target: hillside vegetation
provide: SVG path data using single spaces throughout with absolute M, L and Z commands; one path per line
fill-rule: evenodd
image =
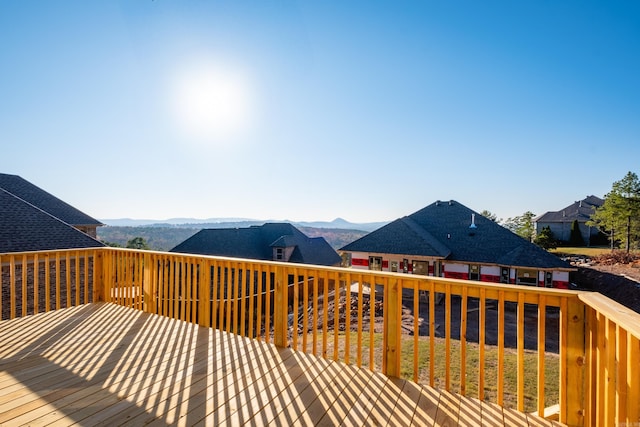
M 106 243 L 114 243 L 121 246 L 126 246 L 127 242 L 136 237 L 143 237 L 152 250 L 167 251 L 195 234 L 203 228 L 202 225 L 194 224 L 188 226 L 137 226 L 133 227 L 127 226 L 112 226 L 98 227 L 97 234 L 98 239 Z M 366 231 L 331 228 L 299 227 L 300 231 L 310 237 L 324 237 L 331 246 L 336 250 L 345 245 L 367 234 Z M 221 224 L 216 224 L 216 228 L 231 228 L 229 227 L 221 227 Z

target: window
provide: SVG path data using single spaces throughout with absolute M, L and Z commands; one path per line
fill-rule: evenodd
M 282 248 L 276 248 L 276 254 L 275 259 L 278 260 L 283 260 L 284 258 L 284 249 Z
M 352 254 L 349 252 L 344 252 L 346 253 L 342 253 L 341 257 L 342 261 L 342 267 L 351 267 L 352 265 Z
M 480 266 L 478 265 L 469 265 L 469 280 L 479 281 L 480 279 Z
M 391 269 L 390 267 L 391 272 L 398 272 L 398 261 L 391 261 L 390 263 Z
M 510 283 L 510 272 L 509 268 L 505 267 L 502 267 L 501 270 L 500 282 L 503 283 Z
M 382 269 L 382 258 L 380 257 L 369 257 L 369 268 L 370 270 L 374 270 L 381 271 Z
M 517 278 L 516 283 L 525 285 L 536 286 L 537 284 L 537 271 L 528 269 L 517 269 Z
M 413 274 L 426 275 L 428 275 L 428 262 L 426 261 L 413 261 Z

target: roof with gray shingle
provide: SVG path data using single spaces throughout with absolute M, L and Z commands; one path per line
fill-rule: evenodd
M 0 173 L 0 188 L 48 213 L 62 221 L 68 224 L 78 226 L 98 226 L 103 225 L 102 223 L 40 188 L 20 177 L 21 176 Z
M 571 269 L 570 265 L 553 255 L 454 200 L 444 202 L 438 201 L 406 217 L 396 220 L 341 248 L 340 251 L 383 253 L 403 255 L 419 255 L 454 261 L 494 264 L 536 268 L 556 268 Z M 476 228 L 470 228 L 473 214 Z
M 604 200 L 596 196 L 591 195 L 582 200 L 577 201 L 561 210 L 547 212 L 534 219 L 535 222 L 546 223 L 558 222 L 563 223 L 570 223 L 577 219 L 580 222 L 584 222 L 588 221 L 597 208 L 603 205 Z
M 104 244 L 27 202 L 3 189 L 0 189 L 0 253 L 44 250 L 67 249 L 99 247 L 105 246 Z
M 341 259 L 335 250 L 328 244 L 324 238 L 310 238 L 289 223 L 267 223 L 261 226 L 253 226 L 246 228 L 203 229 L 171 250 L 173 252 L 222 256 L 263 260 L 273 260 L 273 247 L 295 247 L 289 262 L 331 266 L 340 263 Z

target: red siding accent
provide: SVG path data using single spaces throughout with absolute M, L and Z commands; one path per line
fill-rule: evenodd
M 500 276 L 496 275 L 492 275 L 482 274 L 480 277 L 481 281 L 484 282 L 499 283 L 500 281 Z
M 384 269 L 388 269 L 389 267 L 389 261 L 387 260 L 383 260 L 382 263 L 382 268 Z
M 429 265 L 428 268 L 428 273 L 429 275 L 433 275 L 434 273 L 434 265 Z
M 369 264 L 368 259 L 366 259 L 352 258 L 351 262 L 352 266 L 368 266 Z
M 556 281 L 555 279 L 552 283 L 554 288 L 563 289 L 569 289 L 569 282 L 561 281 Z
M 444 273 L 444 277 L 447 278 L 460 279 L 464 280 L 468 280 L 468 273 L 450 272 L 445 271 Z

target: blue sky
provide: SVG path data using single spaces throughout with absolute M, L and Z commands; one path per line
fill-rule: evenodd
M 459 1 L 341 2 L 160 0 L 116 1 L 6 1 L 0 3 L 0 172 L 19 175 L 97 218 L 241 217 L 262 219 L 329 220 L 339 216 L 354 222 L 390 220 L 407 215 L 439 199 L 454 199 L 477 211 L 488 209 L 503 218 L 560 209 L 590 194 L 603 196 L 629 171 L 640 172 L 640 3 L 632 1 Z

